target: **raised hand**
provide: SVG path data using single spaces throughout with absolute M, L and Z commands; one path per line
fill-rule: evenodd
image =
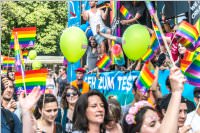
M 30 111 L 35 104 L 36 104 L 39 99 L 41 95 L 40 91 L 40 87 L 34 87 L 34 88 L 31 93 L 27 96 L 25 98 L 25 92 L 23 92 L 20 94 L 19 101 L 21 107 L 23 112 L 26 111 Z
M 184 76 L 178 67 L 175 67 L 171 68 L 170 72 L 170 76 L 169 77 L 172 90 L 172 92 L 182 92 L 184 88 L 184 84 L 186 81 L 185 77 Z

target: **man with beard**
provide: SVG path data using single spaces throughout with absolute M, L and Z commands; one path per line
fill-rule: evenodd
M 1 112 L 1 132 L 4 133 L 22 133 L 22 127 L 21 123 L 19 119 L 13 112 L 15 111 L 16 107 L 16 102 L 11 98 L 13 98 L 14 90 L 14 86 L 12 81 L 6 77 L 2 77 L 4 78 L 1 78 L 1 97 L 2 95 L 1 104 L 2 105 Z
M 83 68 L 80 68 L 76 69 L 76 80 L 72 81 L 71 84 L 73 86 L 79 90 L 82 94 L 89 92 L 90 88 L 88 83 L 84 81 L 83 80 L 84 75 L 85 71 Z
M 2 100 L 1 98 L 1 103 L 2 107 L 11 111 L 12 112 L 14 112 L 17 106 L 17 105 L 14 99 L 13 100 L 14 92 L 14 87 L 13 82 L 12 80 L 7 78 L 8 77 L 4 77 L 3 79 L 2 77 L 1 83 L 2 81 L 1 86 L 2 90 L 1 92 Z

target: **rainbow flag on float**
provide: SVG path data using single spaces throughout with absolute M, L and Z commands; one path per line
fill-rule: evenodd
M 144 65 L 140 73 L 140 74 L 137 79 L 136 84 L 137 88 L 140 89 L 144 88 L 149 89 L 153 83 L 153 82 L 155 78 L 155 77 L 148 68 L 148 66 L 149 62 L 147 61 Z
M 15 58 L 13 57 L 9 57 L 5 56 L 4 58 L 3 56 L 3 60 L 2 64 L 3 68 L 12 67 L 14 67 L 15 63 Z
M 130 14 L 129 12 L 123 4 L 120 9 L 120 11 L 122 14 L 126 19 L 130 19 L 132 16 L 131 12 Z
M 29 70 L 25 71 L 25 76 L 26 74 L 25 79 L 26 89 L 27 93 L 30 93 L 35 86 L 40 86 L 42 92 L 44 93 L 45 91 L 46 86 L 46 82 L 48 71 L 47 69 L 42 69 L 38 70 Z M 22 78 L 22 74 L 19 72 L 15 72 L 15 89 L 17 94 L 21 94 L 19 93 L 24 90 L 24 86 Z
M 108 69 L 112 63 L 112 61 L 110 57 L 108 55 L 104 54 L 101 59 L 98 60 L 96 64 L 96 66 L 100 69 L 104 70 L 104 71 Z
M 16 31 L 18 34 L 19 43 L 21 47 L 22 48 L 34 47 L 36 34 L 36 27 L 25 27 L 23 28 L 14 28 L 12 31 L 11 39 L 10 44 L 10 48 L 14 48 L 14 38 Z

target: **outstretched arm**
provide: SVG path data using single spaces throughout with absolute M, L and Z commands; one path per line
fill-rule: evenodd
M 169 76 L 171 86 L 172 88 L 172 94 L 167 110 L 166 114 L 162 122 L 160 129 L 160 133 L 177 133 L 178 129 L 178 117 L 181 100 L 181 97 L 184 86 L 184 84 L 186 80 L 181 72 L 179 68 L 175 67 L 172 67 L 170 71 L 170 78 Z
M 40 92 L 40 87 L 35 87 L 29 95 L 25 97 L 25 95 L 24 97 L 25 92 L 23 92 L 20 94 L 19 101 L 20 105 L 22 109 L 22 113 L 23 129 L 23 133 L 33 133 L 35 132 L 33 127 L 34 125 L 33 119 L 34 119 L 31 109 L 32 109 L 39 99 L 41 95 Z

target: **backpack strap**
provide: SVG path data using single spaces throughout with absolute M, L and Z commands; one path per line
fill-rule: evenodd
M 14 119 L 12 114 L 13 113 L 8 110 L 3 108 L 1 109 L 3 110 L 1 110 L 3 114 L 5 117 L 6 123 L 9 125 L 11 133 L 14 133 Z

